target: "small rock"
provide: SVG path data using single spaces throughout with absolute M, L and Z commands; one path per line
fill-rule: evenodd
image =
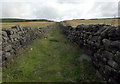
M 33 49 L 34 48 L 30 48 L 31 52 Z
M 40 79 L 41 79 L 40 75 L 39 78 Z

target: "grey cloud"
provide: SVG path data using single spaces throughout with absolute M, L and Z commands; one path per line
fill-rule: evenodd
M 110 17 L 117 16 L 118 12 L 117 5 L 119 5 L 113 2 L 107 2 L 109 3 L 105 3 L 101 6 L 101 10 L 102 16 L 106 17 Z
M 87 0 L 57 0 L 58 3 L 63 4 L 67 4 L 65 3 L 70 4 L 77 4 L 87 2 Z
M 42 7 L 39 7 L 39 9 L 36 8 L 36 12 L 35 10 L 34 13 L 36 16 L 36 18 L 40 18 L 51 19 L 55 19 L 60 16 L 58 15 L 60 14 L 58 14 L 56 9 L 52 7 L 46 6 Z
M 120 18 L 120 2 L 119 0 L 118 7 L 118 15 Z
M 2 17 L 12 17 L 23 18 L 27 17 L 26 18 L 34 17 L 33 14 L 32 9 L 31 11 L 31 6 L 28 4 L 24 2 L 25 3 L 21 2 L 18 3 L 18 2 L 13 3 L 9 2 L 3 2 L 2 5 Z
M 38 1 L 40 2 L 35 2 L 32 0 L 30 0 L 32 1 L 28 3 L 28 2 L 15 3 L 11 2 L 11 3 L 4 2 L 2 8 L 3 6 L 2 10 L 3 9 L 2 13 L 2 17 L 14 17 L 27 18 L 31 18 L 29 19 L 34 18 L 32 19 L 36 18 L 40 18 L 38 19 L 43 18 L 53 20 L 58 20 L 75 19 L 88 18 L 92 18 L 99 17 L 97 18 L 104 17 L 114 17 L 112 16 L 118 13 L 116 12 L 118 12 L 116 3 L 112 2 L 94 2 L 90 3 L 92 2 L 83 3 L 87 1 L 87 0 L 56 0 L 50 0 L 52 1 L 46 0 L 47 1 L 43 0 L 39 0 L 41 1 L 37 0 Z M 33 2 L 35 3 L 32 3 Z M 120 7 L 119 8 L 120 10 Z M 120 15 L 120 12 L 119 13 Z
M 114 15 L 117 16 L 118 14 L 118 3 L 114 2 L 96 2 L 97 3 L 94 3 L 93 7 L 92 7 L 90 11 L 89 9 L 89 13 L 96 15 L 98 17 L 113 17 Z

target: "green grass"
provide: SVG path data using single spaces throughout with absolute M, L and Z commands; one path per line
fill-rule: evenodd
M 67 40 L 65 36 L 61 34 L 59 28 L 54 28 L 53 30 L 48 33 L 44 35 L 39 39 L 36 40 L 33 44 L 23 51 L 23 53 L 22 53 L 14 59 L 12 63 L 8 63 L 4 68 L 3 66 L 3 82 L 67 82 L 86 81 L 92 81 L 90 82 L 97 81 L 101 81 L 102 79 L 98 72 L 95 70 L 89 61 L 84 60 L 80 62 L 78 59 L 80 56 L 84 54 L 82 50 L 79 47 L 72 43 Z
M 64 25 L 70 25 L 74 27 L 75 27 L 82 24 L 86 25 L 93 24 L 105 24 L 114 26 L 118 26 L 119 24 L 119 22 L 120 18 L 115 18 L 107 19 L 109 18 L 104 18 L 102 19 L 92 19 L 78 20 L 66 20 L 62 22 Z
M 23 19 L 11 18 L 3 18 L 1 19 L 0 20 L 2 22 L 27 22 L 40 21 L 45 21 L 52 22 L 50 20 L 44 19 Z
M 2 23 L 0 24 L 0 28 L 11 28 L 12 26 L 19 25 L 25 27 L 27 26 L 32 27 L 42 27 L 50 25 L 54 23 L 55 22 L 46 22 L 42 21 L 44 22 L 40 21 L 42 22 L 18 22 L 6 23 Z

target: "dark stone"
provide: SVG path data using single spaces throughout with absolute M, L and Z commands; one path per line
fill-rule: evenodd
M 109 60 L 108 63 L 110 66 L 116 69 L 120 69 L 119 68 L 118 64 L 114 61 L 113 60 Z
M 120 42 L 118 41 L 115 41 L 111 42 L 111 46 L 110 44 L 111 48 L 113 48 L 119 50 L 120 50 Z
M 111 43 L 111 41 L 107 39 L 103 39 L 102 41 L 105 47 L 108 48 L 110 47 Z
M 92 61 L 92 63 L 95 67 L 102 75 L 105 79 L 106 81 L 111 82 L 115 82 L 119 83 L 120 75 L 120 53 L 119 55 L 120 49 L 120 26 L 118 27 L 114 27 L 110 25 L 100 24 L 96 24 L 98 25 L 79 25 L 75 28 L 65 27 L 62 26 L 61 28 L 62 32 L 65 32 L 62 34 L 65 34 L 69 40 L 75 43 L 80 46 L 80 47 L 84 49 L 84 50 L 90 57 Z

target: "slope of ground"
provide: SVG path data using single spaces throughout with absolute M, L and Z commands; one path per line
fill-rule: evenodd
M 106 24 L 114 26 L 117 26 L 120 19 L 95 19 L 91 20 L 87 19 L 89 20 L 67 20 L 62 22 L 66 25 L 70 25 L 74 27 L 75 27 L 82 24 L 88 25 L 91 24 Z
M 74 44 L 73 44 L 66 39 L 66 37 L 61 34 L 59 28 L 53 28 L 52 31 L 51 31 L 43 36 L 39 39 L 37 40 L 30 46 L 21 53 L 17 58 L 15 58 L 11 64 L 9 62 L 3 69 L 3 81 L 6 82 L 68 82 L 85 81 L 85 82 L 89 81 L 93 82 L 94 81 L 101 81 L 102 79 L 98 72 L 95 70 L 91 64 L 89 57 L 85 55 L 81 49 L 77 46 Z
M 48 22 L 46 21 L 50 22 L 52 21 L 45 19 L 24 19 L 12 18 L 3 18 L 1 19 L 0 20 L 2 22 L 27 22 L 40 21 L 45 21 Z
M 26 26 L 35 27 L 42 27 L 55 23 L 53 22 L 39 21 L 41 22 L 19 22 L 5 23 L 0 23 L 0 28 L 9 28 L 15 25 L 19 25 L 18 24 L 22 26 Z

